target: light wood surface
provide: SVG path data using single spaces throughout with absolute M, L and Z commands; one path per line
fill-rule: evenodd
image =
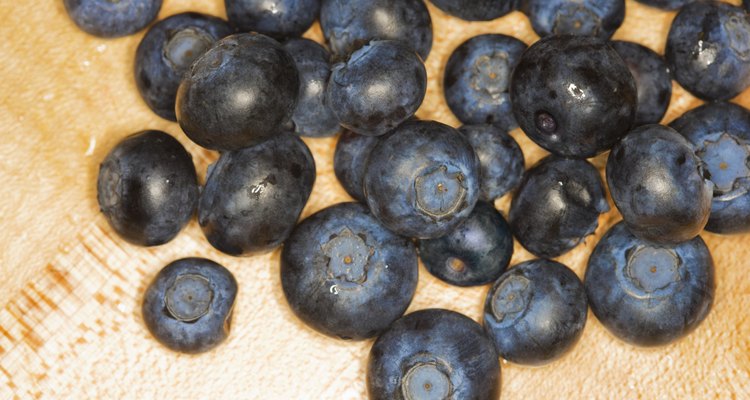
M 148 128 L 166 130 L 184 143 L 193 155 L 201 176 L 215 155 L 189 143 L 177 125 L 160 119 L 149 111 L 137 94 L 132 75 L 133 54 L 143 33 L 117 40 L 102 40 L 83 34 L 67 19 L 61 0 L 0 0 L 0 96 L 0 179 L 0 273 L 0 398 L 97 399 L 145 399 L 168 398 L 213 399 L 365 399 L 365 361 L 372 341 L 349 343 L 326 338 L 306 328 L 289 310 L 281 292 L 279 276 L 279 251 L 252 258 L 231 258 L 210 248 L 195 221 L 174 241 L 158 248 L 144 249 L 128 245 L 114 235 L 97 209 L 94 186 L 99 162 L 114 144 L 130 133 Z M 579 345 L 566 358 L 542 368 L 526 368 L 502 362 L 503 398 L 538 399 L 639 399 L 750 399 L 750 235 L 727 237 L 704 234 L 717 265 L 717 294 L 714 309 L 703 325 L 691 336 L 673 345 L 647 351 L 624 344 L 609 335 L 591 313 Z M 226 265 L 236 275 L 240 288 L 230 339 L 211 353 L 195 356 L 180 355 L 166 350 L 150 337 L 140 317 L 140 300 L 146 285 L 164 264 L 184 256 L 204 256 Z M 451 51 L 467 38 L 485 32 L 508 33 L 530 44 L 537 38 L 520 12 L 486 23 L 469 23 L 450 18 L 429 4 L 435 31 L 433 50 L 427 62 L 430 81 L 427 99 L 417 115 L 457 125 L 442 97 L 442 69 Z M 479 319 L 487 288 L 460 289 L 441 283 L 420 267 L 419 289 L 409 311 L 430 307 L 446 307 Z M 661 12 L 628 0 L 627 18 L 615 38 L 637 41 L 662 53 L 673 13 Z M 306 140 L 314 153 L 319 175 L 303 217 L 333 203 L 349 199 L 336 180 L 331 167 L 335 139 Z M 614 210 L 601 218 L 597 235 L 560 260 L 583 276 L 586 261 L 599 236 L 619 218 Z M 221 0 L 165 0 L 160 18 L 190 10 L 225 16 Z M 701 103 L 676 85 L 665 123 Z M 546 154 L 517 130 L 512 133 L 521 143 L 529 166 Z M 517 245 L 512 264 L 532 258 Z M 734 100 L 750 107 L 750 91 Z M 496 205 L 507 213 L 509 199 L 503 198 Z M 306 36 L 321 39 L 317 25 Z M 600 169 L 606 161 L 601 156 L 593 161 Z

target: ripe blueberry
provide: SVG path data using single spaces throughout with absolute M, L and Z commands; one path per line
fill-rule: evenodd
M 308 29 L 318 17 L 320 9 L 320 0 L 224 0 L 226 11 L 230 23 L 240 32 L 256 32 L 279 39 L 290 37 L 299 37 Z
M 348 194 L 358 201 L 365 203 L 366 201 L 364 193 L 364 180 L 366 165 L 367 161 L 372 150 L 379 141 L 379 137 L 360 135 L 352 132 L 348 130 L 344 130 L 338 140 L 334 155 L 334 170 L 337 178 Z
M 555 35 L 589 35 L 607 39 L 613 35 L 623 22 L 625 15 L 625 0 L 525 0 L 523 4 L 522 9 L 529 17 L 533 29 L 539 36 L 544 37 Z
M 517 8 L 518 0 L 430 0 L 434 5 L 443 11 L 449 14 L 468 21 L 489 21 L 504 16 Z
M 517 187 L 520 183 L 524 170 L 524 156 L 519 145 L 505 130 L 489 125 L 465 125 L 458 129 L 471 143 L 480 161 L 480 200 L 491 202 Z
M 64 0 L 63 2 L 68 15 L 79 28 L 88 33 L 99 37 L 112 38 L 130 35 L 139 31 L 144 28 L 156 18 L 162 6 L 162 0 Z

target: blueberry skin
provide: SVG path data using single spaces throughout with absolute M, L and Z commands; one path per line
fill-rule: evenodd
M 463 124 L 493 124 L 510 131 L 518 126 L 512 113 L 509 90 L 511 73 L 527 47 L 525 43 L 513 37 L 499 34 L 484 34 L 469 39 L 456 48 L 447 62 L 444 78 L 444 95 L 451 110 Z
M 347 62 L 334 65 L 326 92 L 326 102 L 334 113 L 342 126 L 362 135 L 378 136 L 386 133 L 413 116 L 421 104 L 426 94 L 427 80 L 426 70 L 418 55 L 412 51 L 410 47 L 400 41 L 390 40 L 379 40 L 371 42 L 353 53 Z
M 490 202 L 515 189 L 519 185 L 524 172 L 525 159 L 522 150 L 516 141 L 505 130 L 489 125 L 465 125 L 458 129 L 471 143 L 480 161 L 480 200 Z
M 676 10 L 687 4 L 697 0 L 635 0 L 641 3 L 649 6 L 658 8 L 666 10 Z
M 710 216 L 705 229 L 712 232 L 726 234 L 750 232 L 750 111 L 734 103 L 719 102 L 709 103 L 687 112 L 669 125 L 693 143 L 696 154 L 700 157 L 706 168 L 714 185 Z
M 145 324 L 151 333 L 160 343 L 174 351 L 186 353 L 202 353 L 212 349 L 224 341 L 229 336 L 233 307 L 237 294 L 237 283 L 231 272 L 224 267 L 210 260 L 201 258 L 185 258 L 170 263 L 159 272 L 146 290 L 142 305 L 142 313 Z
M 149 130 L 134 134 L 122 140 L 111 150 L 100 165 L 97 183 L 97 198 L 99 207 L 111 226 L 122 238 L 131 243 L 143 246 L 155 246 L 169 242 L 181 231 L 193 215 L 198 201 L 199 187 L 195 170 L 191 156 L 178 141 L 164 132 Z
M 435 276 L 444 281 L 451 284 L 465 287 L 483 285 L 493 282 L 506 270 L 513 253 L 513 238 L 510 227 L 503 217 L 490 203 L 478 202 L 467 220 L 453 231 L 446 235 L 439 238 L 419 241 L 419 255 L 428 271 Z
M 348 130 L 344 130 L 338 140 L 334 155 L 334 171 L 337 178 L 348 194 L 359 202 L 366 203 L 364 191 L 364 179 L 367 161 L 372 150 L 379 141 L 379 137 L 360 135 L 352 132 Z
M 320 19 L 322 31 L 331 52 L 338 58 L 344 58 L 359 48 L 373 40 L 402 40 L 418 53 L 422 59 L 426 60 L 431 50 L 433 37 L 431 18 L 427 8 L 422 0 L 322 0 Z
M 233 33 L 227 22 L 219 18 L 203 14 L 189 12 L 171 16 L 157 23 L 151 27 L 141 41 L 136 52 L 136 59 L 134 71 L 135 79 L 140 95 L 152 111 L 166 120 L 176 121 L 175 104 L 176 95 L 181 79 L 192 63 L 220 39 Z
M 107 0 L 62 0 L 69 16 L 78 27 L 89 34 L 105 38 L 115 38 L 133 34 L 144 28 L 156 18 L 162 6 L 162 0 L 121 0 L 117 1 Z
M 299 39 L 291 39 L 283 44 L 284 48 L 294 60 L 299 74 L 300 82 L 298 102 L 292 117 L 295 133 L 301 136 L 314 137 L 326 137 L 333 136 L 340 131 L 339 123 L 336 117 L 325 101 L 325 94 L 331 72 L 330 55 L 324 47 L 309 39 L 301 38 Z
M 482 330 L 481 326 L 471 319 L 459 313 L 443 309 L 427 309 L 411 313 L 398 320 L 376 340 L 369 354 L 367 370 L 367 387 L 370 400 L 413 400 L 417 399 L 476 400 L 487 400 L 500 398 L 500 368 L 497 353 L 491 341 Z
M 429 0 L 439 9 L 453 16 L 469 21 L 489 21 L 503 16 L 517 9 L 518 5 L 518 0 Z
M 618 140 L 628 132 L 635 119 L 637 104 L 637 95 L 635 82 L 627 66 L 613 48 L 604 40 L 586 36 L 552 36 L 540 40 L 531 46 L 522 56 L 512 75 L 510 93 L 514 114 L 520 126 L 533 141 L 554 154 L 568 157 L 588 158 L 610 149 Z
M 410 121 L 403 124 L 379 141 L 370 154 L 365 171 L 364 185 L 367 202 L 373 214 L 389 229 L 403 236 L 428 239 L 446 235 L 468 218 L 479 197 L 479 160 L 467 139 L 451 127 L 434 121 Z
M 574 272 L 564 265 L 550 260 L 537 259 L 519 264 L 511 268 L 496 281 L 488 293 L 485 302 L 483 319 L 485 331 L 494 342 L 500 356 L 509 361 L 520 364 L 537 366 L 549 363 L 562 357 L 579 341 L 587 319 L 588 304 L 583 284 Z
M 686 89 L 694 95 L 705 100 L 727 100 L 737 95 L 750 86 L 750 18 L 744 9 L 720 2 L 705 2 L 701 1 L 688 4 L 682 7 L 673 21 L 668 35 L 665 53 L 667 61 L 675 79 Z
M 294 37 L 299 37 L 310 28 L 319 15 L 320 9 L 320 0 L 224 0 L 226 11 L 230 23 L 240 32 L 256 32 L 279 39 Z
M 609 210 L 601 177 L 595 167 L 585 160 L 567 159 L 549 155 L 528 170 L 511 204 L 509 218 L 513 233 L 521 244 L 534 255 L 544 258 L 554 258 L 566 253 L 575 247 L 588 236 L 594 233 L 598 225 L 599 215 Z
M 710 252 L 701 238 L 697 237 L 675 246 L 663 247 L 646 242 L 632 235 L 624 223 L 618 223 L 600 240 L 590 257 L 584 280 L 586 292 L 593 313 L 610 332 L 620 339 L 639 346 L 656 346 L 668 344 L 690 333 L 706 318 L 712 306 L 715 290 L 714 265 Z
M 310 195 L 316 176 L 315 164 L 309 149 L 298 137 L 288 133 L 283 133 L 259 145 L 231 152 L 222 153 L 218 161 L 209 170 L 206 183 L 199 202 L 198 211 L 199 222 L 208 241 L 217 249 L 227 254 L 241 256 L 270 251 L 281 244 L 291 233 Z
M 626 224 L 632 233 L 642 239 L 665 245 L 672 245 L 692 239 L 699 234 L 706 224 L 710 213 L 713 185 L 710 181 L 704 178 L 702 163 L 693 151 L 691 144 L 675 130 L 661 125 L 646 125 L 635 129 L 613 148 L 607 161 L 606 174 L 611 195 Z
M 197 144 L 212 150 L 229 151 L 258 144 L 278 134 L 281 125 L 290 120 L 297 103 L 300 82 L 294 60 L 275 40 L 260 34 L 250 33 L 233 35 L 223 38 L 192 64 L 189 73 L 185 74 L 177 93 L 176 107 L 177 119 L 186 135 Z
M 418 263 L 414 245 L 409 239 L 401 237 L 387 230 L 370 213 L 366 206 L 359 203 L 341 203 L 322 210 L 301 222 L 284 245 L 281 258 L 281 281 L 285 296 L 294 313 L 307 324 L 323 334 L 343 339 L 363 340 L 378 335 L 405 312 L 411 301 L 416 290 L 418 275 Z
M 554 35 L 581 35 L 594 36 L 604 39 L 609 39 L 623 23 L 625 15 L 625 0 L 525 0 L 522 7 L 523 12 L 529 17 L 532 27 L 537 34 L 543 38 Z

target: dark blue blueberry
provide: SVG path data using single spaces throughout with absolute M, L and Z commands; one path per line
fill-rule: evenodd
M 750 18 L 744 9 L 728 4 L 716 1 L 701 1 L 691 3 L 682 7 L 673 21 L 668 35 L 665 54 L 667 61 L 675 79 L 686 89 L 694 95 L 705 100 L 726 100 L 736 96 L 750 85 Z
M 623 59 L 628 67 L 635 81 L 637 89 L 637 109 L 634 126 L 659 123 L 663 117 L 671 101 L 672 85 L 670 73 L 665 61 L 661 56 L 645 46 L 636 43 L 623 41 L 612 41 L 611 45 Z
M 284 43 L 283 48 L 291 55 L 295 62 L 299 74 L 300 82 L 298 102 L 292 117 L 295 133 L 302 136 L 317 137 L 323 137 L 332 136 L 339 132 L 340 128 L 338 120 L 326 103 L 325 98 L 326 90 L 331 72 L 330 55 L 324 47 L 311 40 L 302 38 L 300 39 L 292 39 Z
M 466 125 L 458 129 L 472 145 L 480 161 L 480 200 L 491 202 L 517 187 L 520 183 L 524 170 L 525 159 L 521 149 L 517 142 L 504 130 L 490 125 Z
M 654 7 L 660 8 L 666 10 L 676 10 L 687 4 L 697 0 L 635 0 L 641 3 Z
M 496 351 L 491 341 L 482 330 L 481 326 L 471 319 L 457 312 L 441 309 L 428 309 L 414 312 L 399 319 L 375 342 L 370 352 L 367 369 L 367 387 L 370 400 L 438 400 L 442 399 L 459 400 L 467 399 L 478 400 L 496 400 L 500 394 L 500 367 Z
M 527 47 L 525 43 L 510 36 L 498 34 L 484 34 L 469 39 L 453 51 L 446 65 L 444 79 L 444 92 L 447 103 L 458 119 L 465 124 L 495 124 L 503 129 L 510 130 L 518 126 L 512 113 L 509 90 L 511 73 Z
M 95 36 L 110 38 L 126 36 L 137 32 L 144 28 L 156 18 L 162 6 L 162 0 L 63 0 L 66 11 L 75 24 L 84 31 Z
M 226 13 L 230 23 L 238 30 L 242 32 L 256 32 L 280 39 L 291 37 L 299 37 L 310 28 L 319 15 L 320 7 L 320 0 L 225 0 Z
M 186 258 L 172 262 L 160 271 L 146 290 L 142 306 L 142 313 L 145 324 L 153 336 L 163 345 L 175 351 L 187 353 L 202 353 L 210 350 L 224 341 L 229 334 L 233 308 L 237 293 L 237 283 L 231 272 L 222 266 L 210 260 L 201 258 Z
M 221 40 L 194 62 L 179 86 L 176 103 L 177 118 L 186 135 L 196 143 L 209 149 L 224 151 L 255 145 L 278 134 L 282 125 L 290 121 L 297 102 L 300 83 L 294 60 L 275 40 L 260 34 L 249 33 L 231 35 Z
M 522 9 L 529 17 L 533 29 L 539 36 L 544 37 L 555 35 L 589 35 L 607 39 L 622 25 L 625 15 L 625 0 L 523 0 Z
M 398 236 L 385 228 L 372 216 L 366 206 L 359 203 L 342 203 L 327 208 L 302 221 L 285 243 L 281 258 L 281 284 L 287 300 L 294 313 L 307 324 L 322 333 L 338 338 L 360 340 L 377 336 L 404 313 L 411 301 L 417 287 L 418 265 L 414 244 L 408 239 Z
M 702 162 L 695 154 L 690 143 L 672 128 L 659 125 L 645 125 L 634 130 L 612 149 L 606 167 L 607 180 L 612 198 L 631 232 L 640 238 L 662 244 L 674 244 L 690 240 L 699 234 L 706 224 L 710 213 L 713 188 L 712 182 L 704 178 Z
M 282 133 L 267 141 L 253 147 L 222 153 L 218 161 L 209 170 L 206 183 L 199 204 L 199 222 L 209 242 L 220 251 L 237 256 L 268 251 L 280 245 L 291 233 L 310 195 L 316 175 L 315 164 L 309 149 L 298 137 L 288 133 Z
M 389 39 L 394 40 L 402 40 L 419 54 L 422 59 L 426 60 L 431 50 L 433 36 L 431 18 L 423 0 L 322 0 L 320 21 L 323 33 L 331 51 L 337 58 L 345 58 L 354 51 L 373 40 Z
M 430 0 L 436 7 L 449 14 L 468 21 L 489 21 L 503 16 L 517 9 L 519 0 Z
M 172 240 L 193 216 L 199 196 L 199 189 L 195 169 L 191 156 L 176 139 L 161 131 L 143 131 L 125 138 L 110 151 L 100 166 L 97 184 L 98 200 L 99 207 L 113 229 L 123 238 L 131 243 L 146 246 L 161 245 Z
M 365 203 L 366 201 L 364 193 L 364 179 L 367 161 L 372 150 L 379 141 L 379 137 L 360 135 L 352 132 L 348 130 L 344 130 L 338 140 L 334 155 L 334 168 L 335 174 L 341 184 L 347 192 L 356 200 Z
M 453 128 L 435 121 L 410 121 L 403 124 L 379 141 L 371 153 L 367 165 L 364 181 L 365 195 L 369 206 L 374 215 L 387 227 L 400 235 L 425 239 L 435 238 L 446 235 L 468 218 L 479 197 L 479 161 L 469 141 Z
M 153 25 L 142 39 L 136 52 L 135 77 L 137 87 L 146 104 L 158 115 L 169 120 L 176 121 L 175 106 L 176 95 L 180 81 L 195 59 L 201 56 L 218 40 L 233 33 L 227 22 L 217 17 L 196 13 L 183 13 L 169 17 Z
M 661 247 L 639 239 L 631 234 L 623 222 L 610 229 L 597 245 L 589 260 L 584 281 L 586 292 L 592 311 L 602 324 L 617 337 L 630 343 L 643 346 L 654 346 L 668 344 L 692 332 L 708 315 L 714 299 L 714 267 L 711 254 L 700 236 L 672 247 Z
M 514 113 L 519 125 L 532 140 L 552 153 L 567 157 L 588 158 L 610 149 L 617 141 L 629 131 L 635 119 L 637 104 L 637 95 L 635 82 L 627 66 L 613 48 L 605 40 L 587 36 L 551 36 L 535 43 L 524 53 L 512 75 L 510 93 Z
M 454 230 L 448 234 L 439 238 L 419 241 L 419 255 L 428 271 L 440 279 L 454 285 L 461 286 L 474 286 L 487 284 L 496 280 L 506 269 L 513 253 L 513 238 L 509 226 L 503 217 L 490 203 L 478 202 L 468 219 Z
M 402 42 L 391 40 L 377 40 L 354 52 L 346 62 L 335 64 L 327 87 L 326 102 L 338 119 L 341 125 L 359 134 L 378 136 L 386 133 L 413 116 L 421 104 L 425 96 L 427 83 L 426 69 L 418 55 Z
M 571 250 L 588 236 L 594 233 L 598 225 L 599 215 L 609 210 L 602 181 L 599 173 L 594 166 L 584 160 L 567 159 L 549 155 L 527 171 L 519 188 L 512 201 L 509 218 L 513 233 L 522 245 L 533 254 L 543 258 L 554 258 Z
M 704 164 L 714 185 L 711 212 L 705 229 L 718 233 L 740 233 L 750 231 L 750 111 L 736 104 L 720 102 L 707 104 L 687 112 L 683 116 L 672 122 L 670 126 L 687 138 L 691 143 Z
M 579 340 L 586 322 L 588 309 L 586 294 L 582 283 L 574 272 L 564 265 L 551 260 L 532 260 L 514 266 L 499 278 L 488 293 L 484 304 L 484 329 L 493 340 L 500 356 L 509 361 L 520 364 L 533 365 L 543 365 L 560 358 L 572 348 Z

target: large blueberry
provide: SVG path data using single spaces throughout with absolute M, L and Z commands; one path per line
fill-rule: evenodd
M 372 216 L 366 206 L 359 203 L 342 203 L 327 208 L 302 221 L 285 243 L 281 258 L 281 279 L 283 291 L 290 306 L 297 316 L 316 330 L 334 337 L 359 340 L 373 337 L 379 334 L 404 313 L 411 301 L 417 287 L 418 267 L 416 252 L 412 242 L 389 231 Z
M 701 1 L 688 4 L 681 8 L 671 25 L 667 40 L 665 55 L 674 77 L 682 86 L 696 96 L 706 100 L 726 100 L 736 96 L 750 85 L 750 18 L 745 9 L 717 1 Z
M 297 103 L 300 82 L 294 60 L 275 40 L 260 34 L 249 33 L 231 35 L 219 41 L 202 56 L 195 61 L 179 86 L 176 103 L 177 118 L 181 127 L 190 139 L 206 148 L 223 151 L 234 150 L 257 144 L 278 134 L 282 125 L 290 120 Z
M 174 238 L 193 216 L 198 199 L 199 189 L 195 169 L 191 156 L 178 141 L 166 133 L 158 131 L 143 131 L 125 138 L 110 151 L 100 166 L 97 184 L 97 198 L 100 209 L 113 229 L 123 238 L 129 242 L 140 245 L 151 246 L 167 243 Z
M 697 0 L 635 0 L 641 3 L 654 7 L 660 8 L 666 10 L 676 10 L 687 4 Z
M 527 47 L 525 43 L 513 37 L 499 34 L 484 34 L 469 39 L 456 48 L 449 58 L 445 68 L 444 83 L 444 93 L 447 102 L 452 111 L 461 122 L 467 124 L 495 124 L 503 129 L 510 130 L 518 126 L 513 116 L 509 90 L 511 73 Z
M 242 32 L 256 32 L 280 39 L 291 37 L 298 37 L 308 30 L 318 17 L 320 9 L 320 0 L 225 0 L 226 13 L 230 23 L 238 30 Z
M 317 137 L 334 136 L 340 129 L 339 123 L 336 117 L 325 101 L 326 90 L 331 72 L 330 55 L 326 49 L 318 43 L 308 39 L 292 39 L 284 43 L 283 47 L 294 59 L 299 74 L 300 82 L 298 102 L 292 117 L 295 133 L 302 136 Z
M 452 127 L 433 121 L 408 121 L 380 140 L 370 154 L 365 173 L 364 185 L 367 202 L 374 215 L 387 227 L 400 235 L 425 239 L 440 237 L 452 231 L 469 216 L 479 197 L 479 161 L 469 141 Z
M 201 258 L 186 258 L 172 262 L 160 271 L 145 291 L 142 307 L 142 315 L 147 328 L 158 341 L 172 350 L 187 353 L 199 353 L 208 351 L 223 342 L 229 336 L 233 308 L 237 293 L 237 283 L 230 271 L 213 261 Z
M 602 324 L 617 337 L 630 343 L 643 346 L 652 346 L 668 344 L 693 331 L 708 315 L 714 299 L 714 266 L 710 252 L 701 238 L 697 237 L 675 246 L 662 247 L 639 239 L 631 234 L 624 223 L 619 223 L 609 230 L 597 245 L 590 257 L 585 275 L 585 288 L 592 311 Z
M 514 235 L 525 248 L 535 255 L 545 258 L 554 258 L 571 250 L 589 235 L 593 234 L 598 226 L 599 215 L 609 210 L 601 177 L 595 167 L 585 160 L 567 159 L 549 155 L 527 171 L 519 188 L 512 201 L 509 218 Z
M 513 253 L 513 237 L 508 224 L 501 214 L 490 203 L 478 202 L 468 219 L 454 230 L 446 235 L 439 238 L 419 241 L 419 255 L 428 271 L 442 280 L 454 285 L 463 286 L 474 286 L 487 284 L 496 280 L 506 269 Z
M 689 240 L 698 235 L 707 223 L 711 206 L 713 184 L 704 177 L 702 162 L 695 154 L 690 143 L 673 129 L 659 125 L 645 125 L 634 130 L 612 149 L 608 159 L 606 169 L 607 179 L 612 198 L 632 233 L 643 239 L 663 244 L 674 244 Z
M 474 21 L 489 21 L 504 16 L 517 8 L 519 0 L 430 0 L 436 7 L 449 14 L 465 20 Z
M 314 160 L 307 146 L 297 137 L 289 133 L 282 133 L 259 145 L 235 151 L 222 153 L 218 161 L 209 170 L 206 183 L 199 204 L 199 222 L 209 242 L 220 251 L 236 256 L 268 251 L 280 245 L 291 233 L 310 195 L 316 175 Z
M 610 149 L 620 138 L 626 134 L 634 122 L 637 106 L 637 95 L 635 82 L 627 66 L 613 48 L 605 40 L 587 36 L 551 36 L 535 43 L 523 55 L 512 75 L 510 93 L 514 113 L 519 125 L 532 140 L 552 153 L 567 157 L 588 158 Z
M 457 400 L 496 400 L 500 394 L 500 367 L 496 351 L 491 341 L 482 330 L 481 326 L 469 318 L 456 312 L 442 309 L 428 309 L 414 312 L 399 319 L 375 342 L 370 352 L 367 369 L 367 386 L 370 400 L 421 400 L 434 399 Z
M 419 54 L 422 59 L 426 60 L 431 50 L 433 35 L 431 18 L 423 0 L 322 0 L 320 19 L 322 30 L 329 47 L 334 55 L 339 58 L 344 58 L 357 49 L 373 40 L 380 40 L 387 39 L 403 41 Z
M 491 202 L 516 188 L 520 183 L 524 170 L 524 156 L 519 145 L 506 131 L 491 125 L 465 125 L 458 129 L 471 143 L 480 161 L 480 200 Z
M 689 140 L 708 171 L 714 185 L 711 212 L 705 229 L 718 233 L 738 233 L 750 231 L 750 111 L 734 103 L 719 102 L 706 104 L 688 112 L 669 125 Z
M 393 40 L 374 41 L 354 52 L 347 61 L 334 65 L 328 84 L 326 95 L 326 102 L 338 119 L 341 125 L 357 133 L 375 136 L 384 134 L 413 116 L 421 104 L 425 96 L 427 83 L 426 69 L 419 57 L 411 48 L 402 42 Z
M 182 78 L 193 62 L 210 48 L 218 40 L 233 33 L 227 22 L 219 18 L 203 14 L 189 12 L 171 16 L 153 25 L 142 39 L 137 49 L 134 72 L 137 87 L 146 104 L 158 115 L 169 120 L 176 121 L 175 102 L 177 91 Z
M 625 16 L 625 0 L 523 0 L 522 10 L 528 15 L 533 29 L 539 36 L 544 37 L 555 35 L 589 35 L 607 39 L 621 26 Z
M 101 37 L 110 38 L 126 36 L 137 32 L 144 28 L 156 18 L 162 6 L 162 0 L 64 0 L 63 2 L 68 15 L 79 28 L 90 34 Z
M 344 130 L 340 136 L 335 149 L 334 158 L 334 170 L 337 178 L 348 194 L 358 201 L 365 203 L 366 201 L 364 193 L 364 179 L 367 161 L 372 150 L 379 141 L 379 137 L 360 135 L 352 132 L 348 130 Z

